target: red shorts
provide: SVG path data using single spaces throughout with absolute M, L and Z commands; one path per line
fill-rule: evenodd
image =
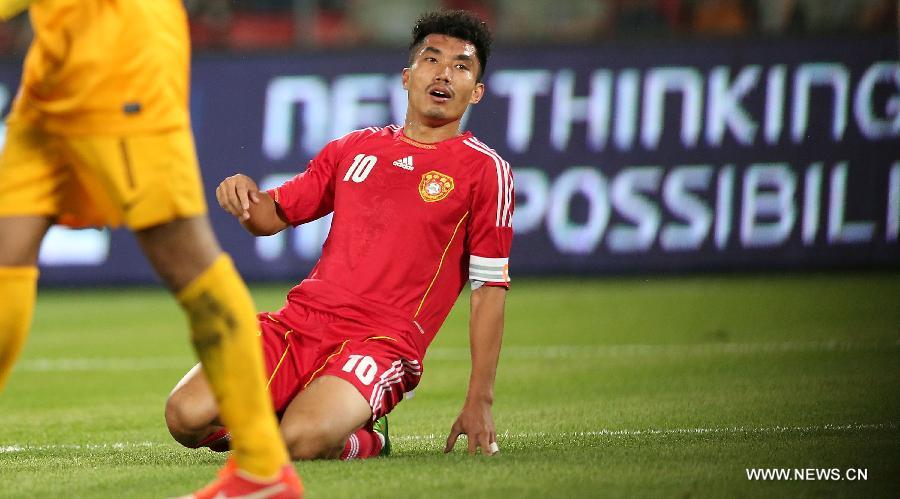
M 292 305 L 292 321 L 289 325 L 283 316 L 273 313 L 262 313 L 258 315 L 268 378 L 268 387 L 276 411 L 280 416 L 297 394 L 316 378 L 328 375 L 339 377 L 353 384 L 371 406 L 374 420 L 388 413 L 402 400 L 404 393 L 412 391 L 421 379 L 422 365 L 417 352 L 399 333 L 381 332 L 375 327 L 366 327 L 354 322 L 343 320 L 335 315 Z

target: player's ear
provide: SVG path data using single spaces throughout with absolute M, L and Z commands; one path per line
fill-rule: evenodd
M 408 90 L 408 84 L 410 76 L 410 68 L 404 68 L 401 73 L 402 87 L 406 90 Z
M 475 104 L 479 103 L 483 96 L 484 92 L 484 84 L 479 81 L 474 88 L 470 98 L 470 104 Z

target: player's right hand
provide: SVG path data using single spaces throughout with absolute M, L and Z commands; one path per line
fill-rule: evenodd
M 235 216 L 241 221 L 247 221 L 250 217 L 250 203 L 257 203 L 260 201 L 259 194 L 259 189 L 256 183 L 248 176 L 241 174 L 236 174 L 225 179 L 220 183 L 216 190 L 216 197 L 219 204 L 225 211 Z

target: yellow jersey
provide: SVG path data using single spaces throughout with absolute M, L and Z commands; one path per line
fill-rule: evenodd
M 27 122 L 47 131 L 64 135 L 107 134 L 160 131 L 189 125 L 188 96 L 189 91 L 190 47 L 186 13 L 181 0 L 33 0 L 28 8 L 35 36 L 25 59 L 21 84 L 9 120 Z

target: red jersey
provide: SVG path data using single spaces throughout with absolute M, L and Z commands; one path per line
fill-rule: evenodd
M 421 354 L 433 339 L 469 278 L 487 285 L 509 287 L 508 260 L 513 235 L 512 224 L 514 197 L 512 169 L 497 153 L 468 133 L 434 144 L 421 144 L 406 137 L 398 126 L 354 131 L 326 145 L 303 172 L 270 192 L 286 220 L 295 226 L 334 212 L 330 232 L 324 244 L 322 255 L 308 277 L 290 291 L 283 315 L 290 320 L 292 303 L 321 309 L 364 325 L 380 325 L 407 332 Z

